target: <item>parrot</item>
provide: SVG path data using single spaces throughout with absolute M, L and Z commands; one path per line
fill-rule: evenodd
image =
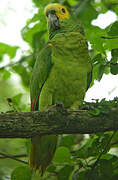
M 40 52 L 38 53 L 36 61 L 32 72 L 30 84 L 31 107 L 31 111 L 43 111 L 47 109 L 51 106 L 59 102 L 63 104 L 65 108 L 69 108 L 73 110 L 77 110 L 82 104 L 87 90 L 89 87 L 91 80 L 91 73 L 92 69 L 91 60 L 88 49 L 88 45 L 83 28 L 80 22 L 75 17 L 71 15 L 66 7 L 60 4 L 56 3 L 52 3 L 45 6 L 44 13 L 47 20 L 48 36 L 48 40 Z M 31 138 L 31 143 L 30 156 L 29 160 L 30 168 L 35 171 L 39 170 L 43 176 L 43 174 L 48 166 L 51 162 L 54 156 L 56 150 L 58 139 L 58 135 L 38 135 Z

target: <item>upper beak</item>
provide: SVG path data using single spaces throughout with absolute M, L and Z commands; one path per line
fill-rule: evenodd
M 48 20 L 50 27 L 52 30 L 56 30 L 59 29 L 59 20 L 57 16 L 56 15 L 56 14 L 49 13 L 48 16 Z

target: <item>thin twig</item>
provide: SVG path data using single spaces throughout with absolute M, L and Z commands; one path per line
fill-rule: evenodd
M 7 158 L 18 161 L 19 162 L 26 164 L 28 164 L 28 162 L 18 159 L 15 157 L 11 155 L 8 155 L 4 153 L 0 152 L 0 156 L 1 155 L 6 158 Z
M 111 145 L 115 145 L 118 144 L 118 141 L 114 141 L 116 142 L 111 143 Z
M 34 58 L 32 57 L 34 56 L 30 55 L 28 56 L 27 57 L 27 58 L 23 56 L 22 58 L 21 56 L 21 59 L 19 61 L 10 63 L 5 65 L 5 66 L 0 67 L 0 70 L 2 70 L 8 67 L 11 67 L 21 63 L 27 60 L 28 59 L 29 59 Z M 31 58 L 30 58 L 30 57 L 31 57 Z
M 101 38 L 106 39 L 118 39 L 118 37 L 117 36 L 113 37 L 111 37 L 101 36 Z
M 27 154 L 22 154 L 20 155 L 15 155 L 12 157 L 19 158 L 27 157 Z M 2 155 L 1 157 L 0 155 L 0 159 L 4 159 L 9 157 L 7 157 Z
M 117 131 L 118 130 L 115 130 L 109 139 L 103 150 L 103 152 L 102 150 L 98 157 L 96 161 L 95 162 L 92 167 L 92 171 L 94 171 L 95 168 L 99 162 L 100 159 L 103 154 L 106 150 L 111 141 L 113 137 Z

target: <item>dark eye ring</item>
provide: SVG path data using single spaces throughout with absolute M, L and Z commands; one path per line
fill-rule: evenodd
M 64 14 L 66 12 L 64 8 L 61 9 Z

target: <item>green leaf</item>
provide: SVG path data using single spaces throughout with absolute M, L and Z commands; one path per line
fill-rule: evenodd
M 4 69 L 3 72 L 3 76 L 1 77 L 5 80 L 8 80 L 10 78 L 11 74 L 10 72 Z
M 92 76 L 93 76 L 92 78 L 93 82 L 94 80 L 98 80 L 99 72 L 100 64 L 99 63 L 95 63 L 97 64 L 93 65 Z
M 16 46 L 12 46 L 1 42 L 0 45 L 0 56 L 2 56 L 6 54 L 7 54 L 11 59 L 15 57 L 17 49 L 20 47 Z
M 72 135 L 64 135 L 66 136 L 62 136 L 61 141 L 61 142 L 60 146 L 64 146 L 68 148 L 71 148 L 74 143 L 74 139 Z
M 111 52 L 112 58 L 117 58 L 118 61 L 118 49 L 113 49 Z
M 61 163 L 70 162 L 71 161 L 70 157 L 71 159 L 71 155 L 68 148 L 64 147 L 60 147 L 58 148 L 57 148 L 54 158 L 53 162 L 57 163 Z
M 99 163 L 96 168 L 94 174 L 95 175 L 99 178 L 97 179 L 104 180 L 104 176 L 105 178 L 106 179 L 112 179 L 113 173 L 112 159 L 111 161 L 109 160 L 104 159 L 100 159 Z
M 89 27 L 85 29 L 87 39 L 88 39 L 91 44 L 92 48 L 96 51 L 104 54 L 105 52 L 104 43 L 104 39 L 101 38 L 101 36 L 106 36 L 106 31 L 96 26 L 91 26 L 93 25 L 89 26 Z
M 36 24 L 31 28 L 27 27 L 27 26 L 22 29 L 21 33 L 23 40 L 27 42 L 31 45 L 32 45 L 32 38 L 35 33 L 39 32 L 39 28 L 40 28 L 39 24 L 40 23 Z
M 106 39 L 105 38 L 104 43 L 103 46 L 104 44 L 104 49 L 111 51 L 113 49 L 114 49 L 118 48 L 118 39 L 117 38 L 115 39 Z
M 78 173 L 76 176 L 76 180 L 88 180 L 88 176 L 90 179 L 90 170 L 83 170 L 79 172 Z M 97 180 L 97 179 L 96 178 L 96 180 Z
M 46 31 L 42 31 L 35 33 L 32 37 L 32 46 L 34 50 L 34 53 L 40 52 L 40 51 L 43 47 L 45 43 L 45 39 L 44 41 L 45 37 Z M 37 55 L 37 54 L 36 53 L 36 55 Z
M 109 160 L 112 161 L 110 160 L 116 161 L 117 159 L 118 158 L 114 155 L 107 153 L 108 154 L 103 154 L 101 158 L 102 159 Z M 118 165 L 118 164 L 117 163 L 117 165 Z
M 106 13 L 108 10 L 105 3 L 102 1 L 93 1 L 92 4 L 94 7 L 99 13 L 99 14 L 104 13 Z
M 54 172 L 56 170 L 56 166 L 54 165 L 50 165 L 49 167 L 48 165 L 47 171 L 50 172 Z
M 69 5 L 73 6 L 77 4 L 79 2 L 76 0 L 68 0 L 66 1 L 70 4 Z
M 16 96 L 12 97 L 12 101 L 15 105 L 19 105 L 21 103 L 22 93 L 17 94 Z
M 42 33 L 47 32 L 46 27 L 46 23 L 44 23 L 45 21 L 42 22 L 37 24 L 36 24 L 31 28 L 27 27 L 27 26 L 22 29 L 22 33 L 21 33 L 24 40 L 30 44 L 32 46 L 33 41 L 33 37 L 35 34 L 41 32 L 39 31 L 43 32 L 39 34 L 44 34 Z M 40 44 L 40 40 L 39 38 L 39 42 Z
M 33 18 L 32 18 L 28 20 L 26 25 L 21 31 L 22 38 L 27 42 L 28 42 L 30 46 L 33 46 L 34 42 L 35 39 L 38 42 L 38 46 L 41 46 L 41 41 L 45 33 L 46 31 L 47 33 L 47 26 L 46 19 L 44 13 L 44 8 L 40 7 L 40 8 L 37 14 L 34 15 Z M 35 38 L 36 36 L 37 34 L 38 36 L 39 37 Z M 35 46 L 34 47 L 35 49 Z
M 88 110 L 88 113 L 93 115 L 98 116 L 100 114 L 100 110 L 97 108 L 92 109 Z
M 109 36 L 118 36 L 118 21 L 116 21 L 109 27 L 107 32 Z
M 95 135 L 87 140 L 87 142 L 76 151 L 75 154 L 72 155 L 76 157 L 76 158 L 80 158 L 85 159 L 92 156 L 96 156 L 100 154 L 103 150 L 108 141 L 110 135 L 108 134 L 103 134 L 99 135 Z M 109 145 L 104 153 L 104 154 L 110 149 Z
M 28 69 L 21 64 L 19 64 L 12 67 L 12 69 L 18 74 L 19 74 L 22 79 L 23 85 L 28 86 L 29 86 L 31 72 L 29 71 L 28 70 Z
M 98 73 L 98 80 L 99 82 L 102 78 L 102 77 L 105 72 L 107 66 L 105 65 L 100 65 Z
M 83 22 L 81 23 L 85 25 L 84 26 L 88 27 L 88 25 L 89 27 L 92 20 L 93 19 L 97 18 L 98 13 L 97 12 L 95 8 L 89 3 L 84 2 L 86 3 L 81 2 L 79 8 L 78 8 L 75 10 L 76 14 L 77 15 L 78 15 L 79 20 Z
M 112 49 L 111 54 L 112 58 L 110 62 L 114 64 L 118 62 L 118 48 L 116 49 Z
M 102 53 L 101 55 L 100 53 L 96 55 L 92 58 L 92 62 L 95 63 L 102 62 L 103 60 Z
M 31 180 L 31 172 L 29 168 L 30 167 L 22 166 L 17 168 L 12 172 L 11 176 L 11 180 Z
M 25 142 L 26 150 L 28 155 L 30 153 L 31 141 L 32 140 L 27 138 Z
M 111 63 L 110 66 L 110 70 L 113 75 L 117 75 L 118 73 L 118 63 L 114 64 Z
M 50 3 L 50 1 L 51 0 L 44 0 L 46 1 L 40 0 L 32 0 L 33 2 L 37 7 L 44 6 Z M 53 0 L 51 2 L 52 4 Z
M 113 156 L 108 154 L 107 155 L 103 155 L 102 157 L 104 156 L 104 159 L 100 159 L 98 164 L 97 165 L 94 170 L 88 169 L 87 168 L 82 170 L 78 171 L 78 174 L 74 174 L 76 175 L 76 179 L 79 180 L 88 180 L 88 178 L 89 176 L 89 179 L 102 180 L 106 179 L 113 180 L 114 180 L 114 177 L 118 177 L 118 173 L 117 173 L 118 171 L 114 172 L 116 171 L 113 171 L 113 163 L 116 162 L 116 156 L 115 158 L 113 154 Z
M 69 180 L 69 178 L 74 168 L 74 167 L 70 165 L 66 165 L 62 168 L 61 169 L 58 173 L 57 179 L 60 180 Z

